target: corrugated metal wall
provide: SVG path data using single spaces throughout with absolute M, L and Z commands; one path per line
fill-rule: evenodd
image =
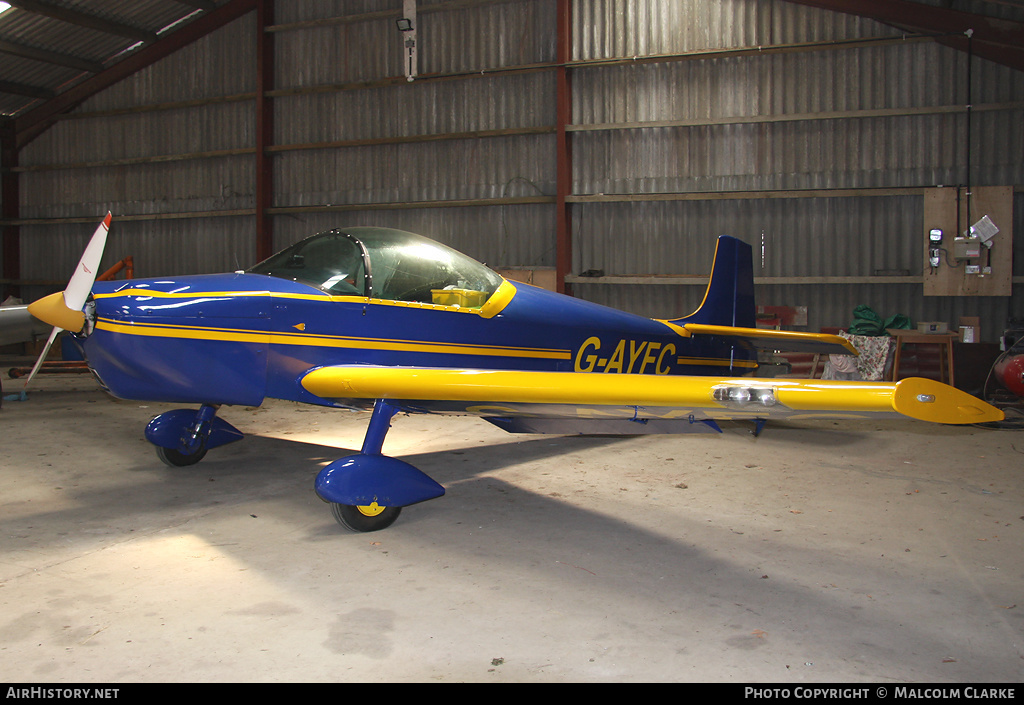
M 866 20 L 776 0 L 575 0 L 572 4 L 573 273 L 599 270 L 609 277 L 706 274 L 716 235 L 733 234 L 756 245 L 759 278 L 871 277 L 880 271 L 922 272 L 922 187 L 965 182 L 967 55 Z M 498 267 L 555 265 L 555 0 L 419 3 L 419 72 L 445 77 L 404 82 L 402 37 L 393 24 L 402 0 L 312 0 L 275 3 L 274 245 L 279 248 L 316 231 L 345 224 L 383 224 L 423 232 Z M 73 265 L 97 217 L 109 208 L 117 215 L 107 259 L 133 254 L 139 276 L 248 267 L 255 257 L 255 16 L 250 14 L 93 98 L 21 151 L 22 278 L 59 280 Z M 1024 315 L 1020 284 L 1012 297 L 923 297 L 921 284 L 875 281 L 865 284 L 759 284 L 758 296 L 765 304 L 809 306 L 809 327 L 847 324 L 854 305 L 867 302 L 881 314 L 954 322 L 958 315 L 982 315 L 984 336 L 994 338 L 1010 315 Z M 1024 185 L 1024 82 L 1018 72 L 975 58 L 971 91 L 972 185 Z M 696 308 L 704 289 L 694 285 L 597 283 L 571 276 L 576 295 L 656 317 L 680 315 Z M 1024 201 L 1015 196 L 1016 276 L 1024 275 Z M 27 299 L 46 288 L 26 287 Z
M 327 205 L 367 205 L 373 209 L 329 213 L 301 212 L 274 219 L 275 238 L 280 247 L 319 230 L 343 224 L 381 224 L 417 231 L 445 242 L 495 266 L 526 264 L 548 266 L 554 263 L 553 215 L 550 204 L 406 208 L 406 203 L 433 206 L 436 202 L 547 196 L 554 193 L 554 76 L 552 71 L 494 72 L 500 68 L 550 63 L 554 57 L 554 2 L 487 2 L 447 11 L 432 11 L 429 3 L 420 3 L 418 15 L 419 74 L 445 74 L 446 80 L 380 83 L 380 79 L 404 75 L 402 40 L 392 17 L 309 27 L 299 23 L 382 10 L 383 3 L 277 3 L 276 80 L 284 95 L 275 99 L 275 142 L 280 145 L 328 144 L 340 141 L 380 141 L 385 143 L 281 150 L 275 158 L 275 207 L 294 208 Z M 338 86 L 330 91 L 292 90 L 325 85 Z M 455 137 L 483 131 L 491 135 L 484 138 Z M 445 139 L 417 141 L 422 136 L 441 136 Z M 392 202 L 402 209 L 383 208 Z M 387 5 L 400 10 L 401 1 Z
M 755 245 L 756 276 L 764 278 L 823 277 L 868 278 L 882 272 L 923 273 L 923 200 L 917 188 L 966 183 L 967 55 L 930 42 L 903 41 L 898 33 L 871 21 L 785 3 L 648 2 L 640 0 L 581 3 L 574 49 L 577 59 L 676 54 L 673 60 L 581 68 L 574 73 L 574 194 L 602 194 L 574 206 L 574 271 L 606 275 L 601 281 L 635 281 L 638 275 L 699 275 L 709 271 L 715 235 L 730 233 Z M 810 329 L 849 324 L 854 306 L 868 304 L 884 317 L 900 312 L 916 320 L 946 320 L 953 326 L 961 315 L 981 315 L 984 335 L 993 340 L 1011 315 L 1024 315 L 1024 300 L 1018 284 L 1014 297 L 923 297 L 921 283 L 893 283 L 877 278 L 862 284 L 758 284 L 758 300 L 763 304 L 808 306 Z M 972 68 L 972 185 L 1024 184 L 1024 80 L 1014 71 L 975 58 Z M 685 315 L 700 305 L 703 285 L 595 283 L 576 277 L 576 295 L 658 318 Z M 1016 274 L 1022 274 L 1021 194 L 1015 196 Z M 821 42 L 812 50 L 772 54 L 771 45 Z M 694 200 L 642 200 L 642 194 L 695 194 Z M 877 44 L 848 49 L 845 41 L 875 37 Z M 767 51 L 740 55 L 721 50 L 758 46 Z M 734 193 L 736 198 L 699 200 L 696 195 Z M 772 198 L 746 198 L 749 191 L 769 191 Z M 814 191 L 807 198 L 783 197 L 803 190 Z M 683 27 L 680 32 L 657 32 L 664 26 Z

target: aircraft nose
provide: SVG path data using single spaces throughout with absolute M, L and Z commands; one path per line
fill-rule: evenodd
M 83 329 L 85 322 L 85 316 L 83 311 L 74 309 L 67 305 L 64 296 L 64 292 L 57 292 L 40 299 L 27 306 L 29 313 L 38 319 L 52 326 L 76 333 Z
M 96 278 L 96 272 L 102 256 L 113 214 L 109 212 L 94 233 L 64 291 L 43 298 L 28 306 L 29 313 L 41 320 L 53 326 L 50 336 L 25 383 L 26 388 L 31 382 L 46 356 L 53 342 L 62 329 L 80 333 L 85 325 L 85 315 L 83 311 Z

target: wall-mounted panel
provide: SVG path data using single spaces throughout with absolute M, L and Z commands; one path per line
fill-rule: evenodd
M 1013 192 L 1011 187 L 973 187 L 969 189 L 928 189 L 923 197 L 923 218 L 929 238 L 921 237 L 921 248 L 927 264 L 924 270 L 924 296 L 1010 296 L 1012 292 L 1012 272 L 1014 239 L 1013 226 Z M 932 240 L 932 232 L 937 230 L 936 239 Z

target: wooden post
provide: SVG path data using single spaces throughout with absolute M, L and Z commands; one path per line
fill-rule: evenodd
M 256 260 L 262 261 L 274 253 L 272 217 L 269 212 L 273 205 L 273 155 L 267 150 L 272 146 L 274 126 L 272 98 L 267 94 L 274 89 L 274 33 L 265 30 L 274 23 L 274 0 L 257 0 L 257 68 L 256 120 L 255 201 L 256 225 Z
M 556 288 L 558 292 L 571 294 L 571 285 L 566 284 L 566 276 L 571 272 L 572 264 L 571 213 L 568 199 L 572 190 L 572 161 L 570 136 L 567 126 L 572 122 L 571 99 L 571 78 L 568 65 L 571 52 L 571 0 L 558 0 L 556 28 L 556 59 L 557 65 L 556 90 Z

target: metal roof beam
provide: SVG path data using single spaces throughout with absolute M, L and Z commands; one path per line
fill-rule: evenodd
M 2 40 L 0 40 L 0 53 L 7 54 L 40 62 L 60 66 L 90 73 L 98 73 L 104 69 L 103 64 L 78 57 Z
M 1024 23 L 903 0 L 786 0 L 794 3 L 842 13 L 858 15 L 901 29 L 935 36 L 936 42 L 964 51 L 969 49 L 977 56 L 1024 71 Z M 968 42 L 968 30 L 972 36 Z
M 105 33 L 124 37 L 137 41 L 149 43 L 156 41 L 157 37 L 155 33 L 144 30 L 122 23 L 104 19 L 97 16 L 35 0 L 4 0 L 12 6 L 27 12 L 45 16 L 67 23 L 96 30 Z
M 17 146 L 19 150 L 55 123 L 61 114 L 68 112 L 90 97 L 201 38 L 255 9 L 257 0 L 231 0 L 212 12 L 201 15 L 191 22 L 164 36 L 153 44 L 144 47 L 120 62 L 74 86 L 54 98 L 16 118 L 15 123 Z
M 0 80 L 0 93 L 4 93 L 24 96 L 32 98 L 46 100 L 54 97 L 54 93 L 47 89 L 15 82 Z
M 206 11 L 211 11 L 217 8 L 216 3 L 211 0 L 176 0 L 178 3 Z

